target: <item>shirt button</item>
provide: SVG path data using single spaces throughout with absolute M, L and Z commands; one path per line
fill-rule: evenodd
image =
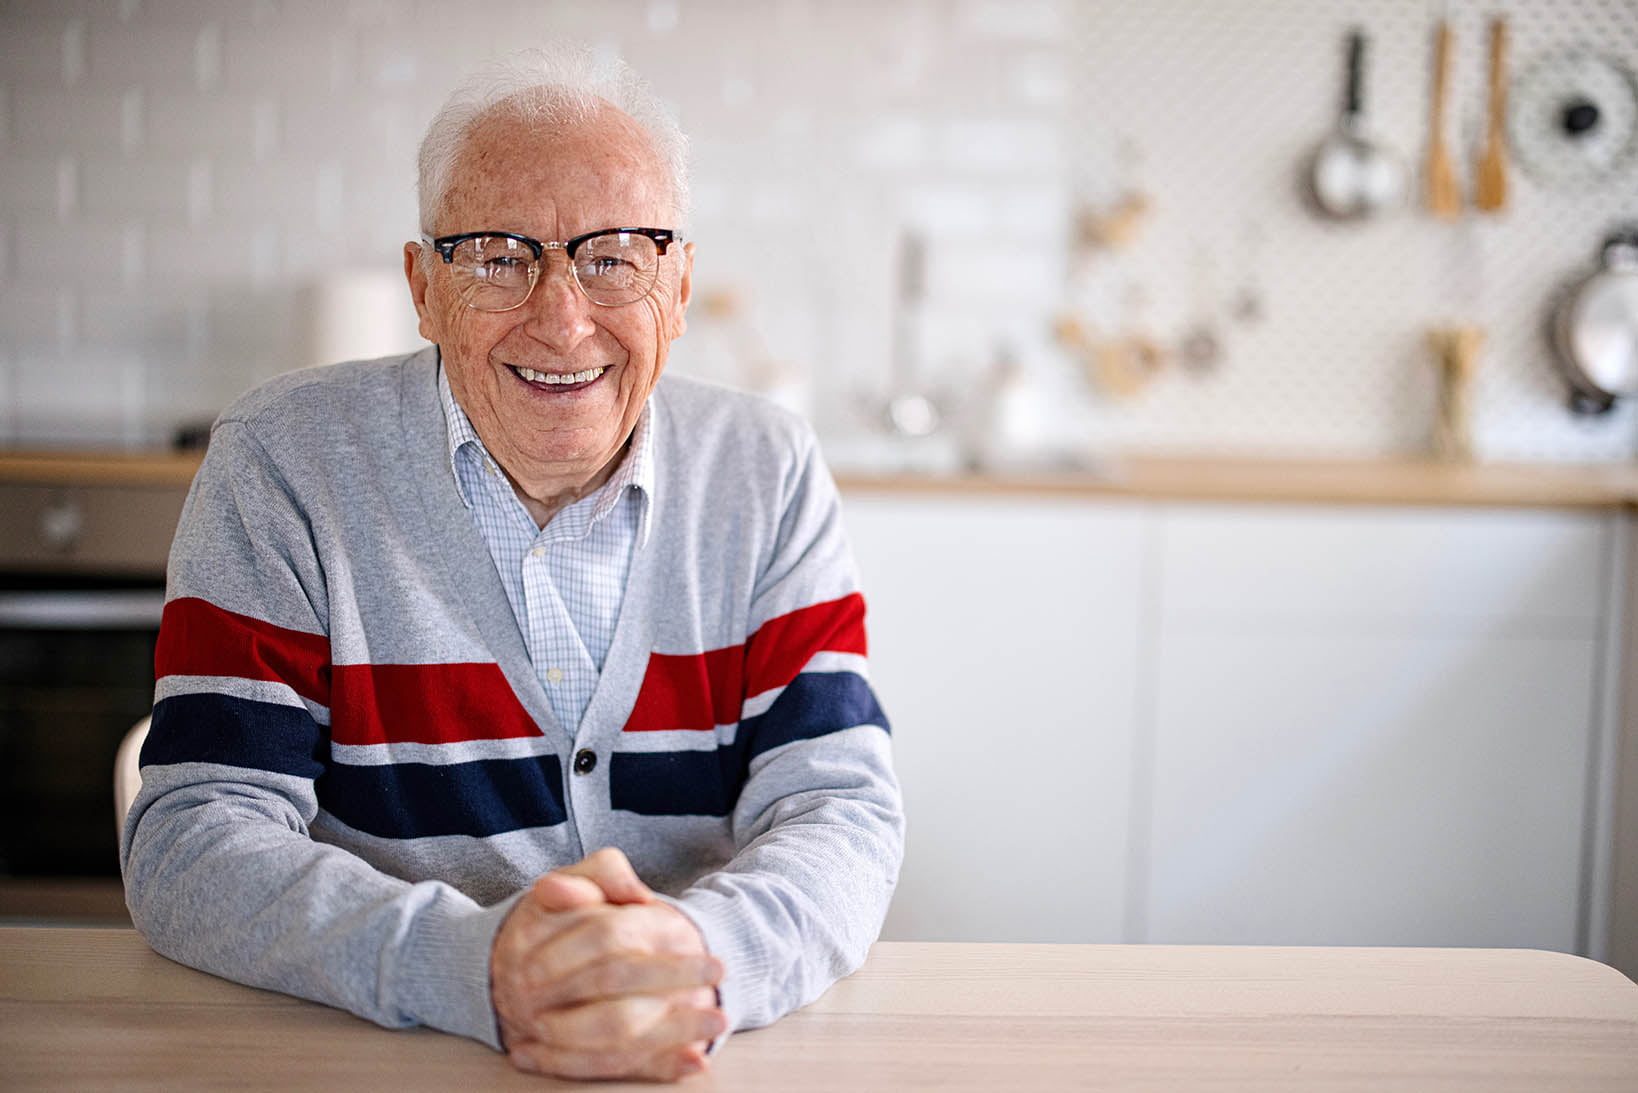
M 576 753 L 573 762 L 573 769 L 576 774 L 584 775 L 593 771 L 597 763 L 596 753 L 588 749 L 582 749 Z
M 548 550 L 543 546 L 532 548 L 530 551 L 531 556 L 538 558 L 544 556 Z
M 561 669 L 554 667 L 547 669 L 546 676 L 547 680 L 552 683 L 559 683 L 563 678 L 563 673 Z
M 491 460 L 485 459 L 485 468 L 490 475 L 498 475 L 499 473 L 497 466 Z

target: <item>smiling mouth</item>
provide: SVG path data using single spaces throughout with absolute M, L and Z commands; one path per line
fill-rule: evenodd
M 596 380 L 607 370 L 607 366 L 601 366 L 571 373 L 544 372 L 518 366 L 510 366 L 512 371 L 525 381 L 537 387 L 549 387 L 567 390 L 583 387 Z

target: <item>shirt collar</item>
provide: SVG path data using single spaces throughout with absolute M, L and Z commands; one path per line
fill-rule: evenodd
M 480 461 L 489 458 L 469 419 L 454 398 L 440 355 L 437 377 L 439 396 L 444 414 L 451 475 L 454 479 L 458 495 L 466 508 L 472 508 L 472 499 L 468 496 L 456 462 L 460 451 L 470 445 Z
M 641 500 L 638 535 L 638 546 L 646 544 L 649 532 L 649 518 L 654 482 L 654 461 L 651 434 L 652 406 L 646 402 L 630 438 L 628 449 L 608 481 L 594 494 L 598 499 L 592 513 L 590 523 L 600 519 L 613 509 L 629 486 L 639 491 Z M 451 473 L 463 505 L 470 509 L 473 501 L 467 494 L 456 461 L 463 448 L 471 447 L 473 456 L 481 462 L 491 458 L 469 419 L 454 397 L 440 356 L 437 375 L 439 395 L 444 412 Z

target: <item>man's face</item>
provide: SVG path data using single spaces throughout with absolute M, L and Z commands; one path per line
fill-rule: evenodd
M 526 303 L 512 311 L 486 312 L 469 308 L 458 296 L 448 268 L 436 254 L 423 266 L 414 244 L 405 247 L 405 263 L 423 336 L 439 345 L 452 391 L 489 451 L 519 484 L 554 488 L 598 483 L 617 459 L 664 367 L 670 341 L 682 333 L 691 284 L 692 246 L 672 245 L 660 259 L 659 280 L 647 298 L 616 307 L 594 305 L 574 284 L 562 250 L 547 250 L 541 275 Z M 670 185 L 640 129 L 624 114 L 609 107 L 589 122 L 566 128 L 532 128 L 502 114 L 482 121 L 468 135 L 433 236 L 482 231 L 511 232 L 550 242 L 609 227 L 676 228 Z M 519 369 L 560 377 L 602 369 L 590 382 L 549 384 L 524 378 Z

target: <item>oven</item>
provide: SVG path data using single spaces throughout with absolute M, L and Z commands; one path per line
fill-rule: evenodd
M 186 492 L 189 467 L 166 463 L 161 471 L 133 481 L 102 481 L 110 468 L 129 467 L 121 461 L 25 460 L 0 458 L 0 681 L 0 883 L 17 878 L 118 877 L 112 779 L 115 754 L 123 735 L 152 708 L 154 648 L 163 604 L 165 561 Z

